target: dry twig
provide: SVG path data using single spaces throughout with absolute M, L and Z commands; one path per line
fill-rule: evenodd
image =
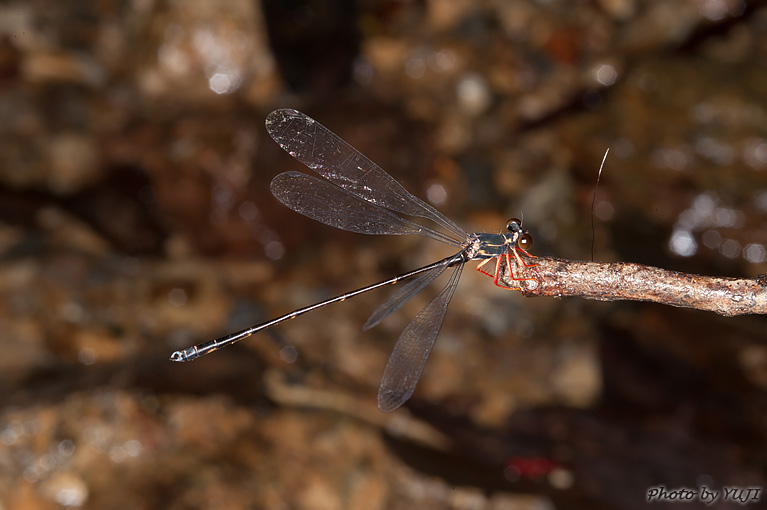
M 545 257 L 525 258 L 527 264 L 538 264 L 525 268 L 511 256 L 513 275 L 524 280 L 510 279 L 504 263 L 500 280 L 510 288 L 519 288 L 523 295 L 530 297 L 539 296 L 551 296 L 556 297 L 573 296 L 604 301 L 623 300 L 649 301 L 674 306 L 710 311 L 726 316 L 754 314 L 767 314 L 767 275 L 761 275 L 754 279 L 745 279 L 703 276 L 678 272 L 632 263 L 603 263 L 569 260 Z

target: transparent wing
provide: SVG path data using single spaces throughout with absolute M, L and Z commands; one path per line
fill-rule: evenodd
M 414 279 L 402 287 L 385 302 L 374 311 L 363 326 L 363 331 L 366 331 L 376 326 L 385 318 L 405 304 L 406 302 L 417 294 L 431 282 L 444 272 L 448 265 L 438 266 Z
M 447 284 L 408 325 L 398 340 L 384 370 L 378 394 L 378 408 L 384 412 L 394 411 L 410 398 L 420 377 L 445 317 L 448 305 L 458 283 L 462 269 L 463 264 L 457 264 Z
M 459 226 L 432 207 L 405 190 L 403 186 L 378 166 L 324 126 L 302 113 L 291 109 L 281 109 L 268 114 L 265 124 L 268 132 L 279 145 L 292 156 L 337 186 L 346 190 L 364 200 L 403 214 L 425 218 L 433 221 L 452 233 L 457 238 L 453 241 L 463 242 L 467 235 Z
M 281 202 L 292 210 L 329 226 L 358 233 L 378 235 L 402 235 L 407 234 L 422 235 L 452 245 L 456 245 L 453 239 L 440 232 L 406 219 L 389 210 L 361 199 L 345 190 L 325 181 L 300 172 L 286 172 L 275 176 L 270 185 L 271 193 Z

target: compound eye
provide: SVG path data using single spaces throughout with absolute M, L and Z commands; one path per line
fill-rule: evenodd
M 517 246 L 521 249 L 526 251 L 531 248 L 533 244 L 533 240 L 531 235 L 526 233 L 521 235 L 517 242 Z
M 522 227 L 522 220 L 521 220 L 517 218 L 511 218 L 507 223 L 507 227 L 506 227 L 509 232 L 518 232 L 522 230 L 521 225 Z

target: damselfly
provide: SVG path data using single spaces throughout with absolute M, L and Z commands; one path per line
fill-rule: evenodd
M 354 232 L 377 235 L 421 235 L 460 249 L 456 254 L 420 268 L 297 310 L 238 332 L 173 353 L 170 359 L 174 361 L 189 361 L 236 342 L 275 325 L 321 307 L 406 279 L 413 278 L 374 312 L 363 326 L 363 331 L 372 328 L 414 296 L 449 268 L 453 269 L 447 284 L 416 316 L 403 331 L 386 364 L 378 392 L 378 406 L 381 411 L 393 411 L 410 398 L 421 375 L 444 319 L 449 302 L 457 286 L 463 265 L 470 260 L 480 260 L 476 269 L 494 279 L 496 285 L 507 288 L 499 283 L 503 259 L 512 278 L 518 280 L 511 273 L 511 254 L 524 267 L 531 267 L 524 262 L 519 253 L 531 256 L 524 249 L 531 247 L 532 239 L 518 219 L 510 219 L 506 226 L 507 232 L 502 234 L 468 233 L 434 208 L 405 190 L 403 186 L 378 166 L 326 128 L 301 112 L 282 108 L 269 114 L 266 120 L 267 131 L 278 144 L 292 156 L 320 175 L 324 180 L 299 172 L 287 172 L 277 175 L 271 182 L 271 192 L 281 202 L 293 210 L 330 226 Z M 422 217 L 434 223 L 432 228 L 405 217 Z M 495 259 L 495 272 L 488 272 L 485 265 Z

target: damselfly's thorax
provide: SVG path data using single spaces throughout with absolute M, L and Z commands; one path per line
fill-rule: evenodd
M 483 233 L 474 233 L 469 235 L 466 242 L 467 252 L 469 259 L 487 259 L 502 256 L 510 249 L 520 249 L 524 252 L 532 246 L 532 238 L 527 230 L 523 229 L 521 220 L 512 217 L 507 223 L 506 227 L 508 232 L 499 234 Z

